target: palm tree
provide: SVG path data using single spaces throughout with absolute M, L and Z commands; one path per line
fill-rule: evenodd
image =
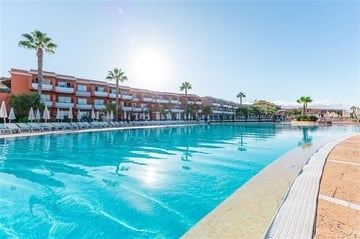
M 242 107 L 242 98 L 244 97 L 245 99 L 246 95 L 242 92 L 239 92 L 236 97 L 240 99 L 240 107 Z
M 185 82 L 184 81 L 180 87 L 180 90 L 183 91 L 185 91 L 186 102 L 185 103 L 185 118 L 187 113 L 187 108 L 188 100 L 187 91 L 190 89 L 192 89 L 192 87 L 190 83 L 186 81 Z
M 37 30 L 36 30 L 28 34 L 29 33 L 22 34 L 24 40 L 19 41 L 18 46 L 23 47 L 30 49 L 35 49 L 36 51 L 38 66 L 38 93 L 41 97 L 42 90 L 43 72 L 43 53 L 44 49 L 47 52 L 55 54 L 55 48 L 57 48 L 57 45 L 53 43 L 51 38 L 47 36 L 48 35 Z
M 307 104 L 312 102 L 312 99 L 308 96 L 301 96 L 297 101 L 298 103 L 303 104 L 302 114 L 303 118 L 306 114 L 307 112 Z
M 126 75 L 125 74 L 122 70 L 118 68 L 114 68 L 113 71 L 108 71 L 108 76 L 105 78 L 108 80 L 116 80 L 116 97 L 115 114 L 115 118 L 117 122 L 118 120 L 119 100 L 119 81 L 124 82 L 122 81 L 128 80 Z

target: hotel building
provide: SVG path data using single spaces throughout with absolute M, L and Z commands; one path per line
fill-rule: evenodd
M 236 109 L 240 104 L 212 97 L 202 97 L 192 94 L 188 94 L 188 108 L 190 112 L 185 113 L 186 98 L 184 93 L 157 92 L 144 89 L 139 89 L 123 86 L 119 86 L 119 120 L 168 120 L 201 119 L 208 118 L 211 120 L 232 120 Z M 98 81 L 79 78 L 72 76 L 57 74 L 53 72 L 43 71 L 42 97 L 43 101 L 49 109 L 51 118 L 55 118 L 56 113 L 58 109 L 66 114 L 72 107 L 74 117 L 77 117 L 76 113 L 80 110 L 81 114 L 88 117 L 93 109 L 103 115 L 107 109 L 107 105 L 116 103 L 116 85 L 112 82 Z M 0 101 L 4 100 L 8 103 L 9 95 L 25 93 L 36 92 L 38 88 L 37 70 L 32 70 L 10 69 L 10 78 L 2 78 L 2 84 L 7 87 L 0 92 Z M 206 106 L 210 107 L 210 115 L 204 115 L 202 111 Z M 9 112 L 9 104 L 7 106 Z

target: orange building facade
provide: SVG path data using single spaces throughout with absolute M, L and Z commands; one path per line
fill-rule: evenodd
M 187 99 L 189 112 L 185 113 L 186 98 L 184 94 L 176 93 L 150 91 L 145 89 L 137 89 L 124 86 L 119 86 L 119 120 L 172 120 L 195 119 L 207 118 L 214 119 L 230 119 L 234 113 L 234 109 L 239 106 L 236 103 L 211 97 L 201 97 L 193 94 L 189 94 Z M 43 71 L 42 97 L 43 101 L 48 107 L 50 111 L 51 118 L 54 118 L 58 109 L 66 114 L 72 107 L 74 118 L 79 111 L 85 116 L 89 116 L 92 109 L 104 114 L 109 104 L 115 104 L 116 100 L 116 85 L 112 82 L 97 81 L 93 80 L 78 78 L 72 76 L 57 74 L 53 72 Z M 10 93 L 0 93 L 0 100 L 7 100 L 9 94 L 15 94 L 36 92 L 38 88 L 37 70 L 32 70 L 10 69 L 11 78 L 1 82 L 10 89 Z M 205 106 L 211 106 L 211 114 L 203 116 L 202 111 Z

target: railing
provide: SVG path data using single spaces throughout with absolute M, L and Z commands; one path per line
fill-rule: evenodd
M 109 93 L 109 98 L 114 98 L 115 100 L 116 97 L 116 93 Z M 118 97 L 120 98 L 121 96 L 119 93 Z
M 47 91 L 51 91 L 53 88 L 51 84 L 42 84 L 42 90 Z M 37 90 L 38 88 L 38 83 L 32 83 L 32 88 Z
M 144 110 L 142 108 L 138 107 L 133 107 L 133 112 L 141 112 Z
M 173 104 L 179 104 L 179 101 L 177 100 L 170 100 L 170 103 Z
M 56 108 L 67 108 L 74 107 L 74 103 L 68 103 L 60 102 L 56 102 L 55 105 Z
M 127 107 L 123 106 L 121 109 L 124 111 L 132 111 L 133 108 L 131 107 Z
M 217 107 L 221 106 L 221 104 L 217 103 L 212 103 L 212 106 L 216 106 Z
M 103 97 L 107 97 L 108 96 L 108 92 L 100 91 L 94 91 L 94 96 Z
M 82 91 L 76 91 L 76 96 L 80 96 L 89 97 L 91 96 L 91 93 L 90 92 Z
M 68 87 L 66 87 L 56 86 L 55 89 L 56 92 L 63 93 L 72 93 L 74 92 L 74 88 Z
M 121 99 L 126 100 L 131 100 L 132 98 L 132 96 L 130 95 L 123 95 L 122 94 Z
M 153 100 L 153 99 L 148 97 L 144 97 L 143 100 L 145 102 L 152 102 Z
M 203 103 L 200 101 L 196 101 L 196 103 L 194 104 L 200 105 Z
M 171 112 L 176 113 L 181 113 L 185 111 L 182 109 L 171 109 Z
M 169 101 L 170 100 L 162 99 L 156 99 L 156 102 L 159 103 L 168 103 Z
M 102 104 L 95 104 L 94 107 L 97 111 L 98 110 L 106 109 L 106 106 Z
M 132 101 L 134 102 L 138 102 L 139 100 L 139 98 L 133 98 Z
M 76 104 L 76 108 L 79 109 L 89 110 L 92 109 L 92 105 L 88 104 Z

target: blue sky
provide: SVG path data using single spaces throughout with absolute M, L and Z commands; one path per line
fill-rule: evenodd
M 120 67 L 127 75 L 129 80 L 123 84 L 131 87 L 144 88 L 159 91 L 178 92 L 182 82 L 189 81 L 192 85 L 191 93 L 201 96 L 213 96 L 237 102 L 236 94 L 241 91 L 246 94 L 245 102 L 252 102 L 262 99 L 285 105 L 297 105 L 296 100 L 301 96 L 310 96 L 314 101 L 313 106 L 322 106 L 349 107 L 353 105 L 360 105 L 360 96 L 359 1 L 355 0 L 310 0 L 294 1 L 272 0 L 243 1 L 239 0 L 227 1 L 208 0 L 186 1 L 104 1 L 96 0 L 20 1 L 0 0 L 1 21 L 0 66 L 0 76 L 8 76 L 10 68 L 37 69 L 35 51 L 17 47 L 22 33 L 29 33 L 36 29 L 48 34 L 58 46 L 55 55 L 44 55 L 44 69 L 58 73 L 94 80 L 104 80 L 108 71 L 115 67 Z

